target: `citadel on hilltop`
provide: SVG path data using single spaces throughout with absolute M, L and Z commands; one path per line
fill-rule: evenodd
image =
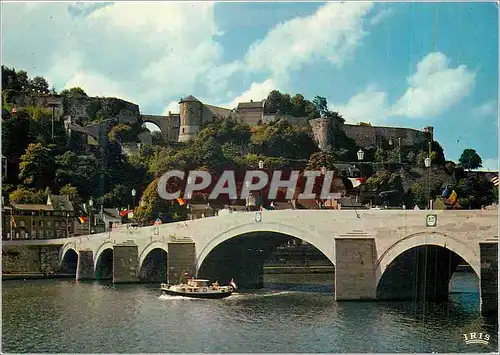
M 140 113 L 138 105 L 124 100 L 113 98 L 89 97 L 85 96 L 68 98 L 60 95 L 28 96 L 22 95 L 15 100 L 19 106 L 32 106 L 52 108 L 56 119 L 63 119 L 68 134 L 81 134 L 85 136 L 87 144 L 104 144 L 102 140 L 107 138 L 107 134 L 114 125 L 121 124 L 131 125 L 151 122 L 158 126 L 165 142 L 186 142 L 196 137 L 204 125 L 216 119 L 231 119 L 253 126 L 270 123 L 279 120 L 286 120 L 293 125 L 306 127 L 310 124 L 314 138 L 321 150 L 329 151 L 335 148 L 335 132 L 343 131 L 347 137 L 354 140 L 357 146 L 368 149 L 380 147 L 382 142 L 392 140 L 403 146 L 412 146 L 420 139 L 433 140 L 433 127 L 425 127 L 422 131 L 413 128 L 374 126 L 368 123 L 348 124 L 337 122 L 329 118 L 321 117 L 310 119 L 306 117 L 294 117 L 277 113 L 270 113 L 266 111 L 266 100 L 245 102 L 240 102 L 234 110 L 207 104 L 202 102 L 192 95 L 182 98 L 179 102 L 179 113 L 170 112 L 166 115 L 150 115 Z M 142 132 L 137 135 L 137 141 L 145 145 L 152 145 L 152 137 L 150 132 Z M 100 117 L 100 121 L 87 124 L 81 122 L 89 122 L 96 118 L 96 114 Z

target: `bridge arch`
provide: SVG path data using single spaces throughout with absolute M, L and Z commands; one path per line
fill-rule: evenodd
M 315 247 L 326 256 L 333 265 L 335 265 L 335 261 L 333 235 L 331 239 L 322 237 L 314 233 L 296 227 L 278 223 L 269 222 L 265 223 L 261 222 L 259 223 L 248 223 L 231 228 L 219 234 L 210 240 L 200 252 L 197 258 L 196 267 L 198 271 L 204 261 L 210 253 L 213 250 L 220 244 L 228 240 L 236 237 L 240 235 L 258 232 L 271 232 L 286 235 L 306 241 Z
M 420 232 L 408 236 L 395 242 L 380 256 L 375 266 L 376 278 L 377 298 L 410 298 L 415 297 L 420 298 L 424 297 L 436 299 L 447 299 L 450 279 L 457 266 L 464 261 L 472 267 L 479 278 L 480 272 L 480 261 L 476 251 L 463 242 L 445 234 L 436 232 Z
M 154 241 L 145 246 L 139 256 L 139 268 L 141 268 L 146 258 L 149 254 L 151 252 L 155 249 L 162 249 L 168 256 L 168 249 L 167 244 L 159 241 Z
M 166 140 L 168 139 L 169 121 L 169 117 L 167 116 L 145 115 L 142 115 L 142 119 L 143 127 L 147 128 L 151 133 L 152 135 L 153 131 L 147 126 L 153 125 L 159 130 L 163 138 Z M 146 123 L 148 124 L 150 125 L 146 125 Z
M 97 268 L 98 262 L 102 254 L 106 249 L 110 249 L 113 250 L 113 243 L 108 241 L 100 245 L 96 250 L 94 258 L 94 270 L 98 269 Z
M 74 251 L 78 254 L 77 249 L 76 243 L 74 240 L 63 245 L 59 252 L 59 266 L 60 268 L 62 264 L 67 252 L 72 249 Z
M 471 250 L 469 246 L 462 242 L 454 238 L 441 233 L 433 232 L 429 233 L 425 232 L 419 232 L 421 233 L 416 233 L 399 240 L 390 246 L 379 258 L 376 265 L 377 282 L 377 286 L 384 272 L 391 263 L 401 254 L 415 247 L 429 245 L 433 245 L 443 247 L 452 251 L 464 259 L 473 269 L 478 276 L 480 275 L 480 265 L 479 256 Z
M 72 273 L 76 274 L 77 266 L 79 257 L 79 253 L 77 251 L 76 244 L 75 242 L 71 242 L 64 245 L 61 249 L 59 257 L 59 272 L 67 273 L 72 274 Z
M 168 277 L 167 263 L 168 261 L 168 249 L 167 244 L 159 241 L 153 241 L 144 247 L 139 256 L 138 277 L 141 282 L 165 282 Z

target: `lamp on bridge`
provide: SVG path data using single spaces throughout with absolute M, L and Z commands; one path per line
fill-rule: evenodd
M 131 192 L 133 199 L 133 204 L 132 209 L 136 208 L 135 207 L 135 202 L 136 190 L 134 189 L 133 188 Z
M 321 175 L 325 175 L 327 170 L 326 171 L 326 167 L 324 166 L 322 166 L 320 172 L 321 170 Z
M 363 161 L 364 157 L 364 151 L 361 149 L 359 149 L 357 153 L 358 162 L 359 161 Z M 362 164 L 360 164 L 360 175 L 361 179 L 363 177 L 362 170 Z M 360 201 L 362 204 L 362 187 L 360 187 Z
M 89 203 L 88 217 L 88 221 L 89 235 L 91 234 L 91 218 L 90 216 L 93 205 L 93 201 L 92 198 L 90 198 Z
M 264 162 L 263 160 L 259 160 L 258 165 L 259 169 L 263 169 L 264 167 Z
M 428 168 L 428 208 L 431 209 L 430 189 L 430 175 L 431 159 L 430 157 L 426 157 L 424 160 L 425 167 Z

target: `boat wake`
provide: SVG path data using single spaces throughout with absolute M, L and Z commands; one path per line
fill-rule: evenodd
M 181 296 L 178 296 L 166 295 L 163 294 L 157 297 L 161 300 L 167 301 L 182 300 L 195 300 L 200 301 L 207 300 L 209 299 L 197 298 L 193 298 Z

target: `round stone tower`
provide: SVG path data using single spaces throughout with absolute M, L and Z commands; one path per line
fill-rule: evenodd
M 321 118 L 312 119 L 309 122 L 312 128 L 314 139 L 318 145 L 321 151 L 326 152 L 331 152 L 335 147 L 335 136 L 334 132 L 335 130 L 334 123 L 332 118 L 321 117 Z
M 185 142 L 195 138 L 198 134 L 202 123 L 202 103 L 198 99 L 191 95 L 190 95 L 183 99 L 179 102 L 180 116 L 179 138 L 178 139 L 179 142 Z

